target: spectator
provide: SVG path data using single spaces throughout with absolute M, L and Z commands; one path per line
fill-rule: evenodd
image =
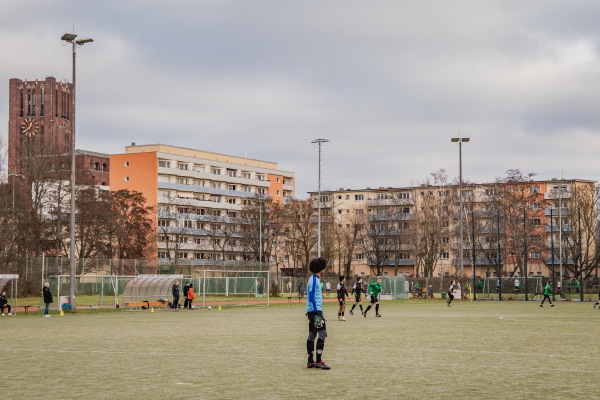
M 180 295 L 179 288 L 179 281 L 175 281 L 175 282 L 172 287 L 173 303 L 173 309 L 174 311 L 178 311 L 179 307 L 179 299 Z
M 4 310 L 7 308 L 8 314 L 8 316 L 12 316 L 11 310 L 11 306 L 12 305 L 8 304 L 8 300 L 6 296 L 6 292 L 4 290 L 0 296 L 0 305 L 1 315 L 4 316 L 5 316 Z
M 50 285 L 47 281 L 44 285 L 43 292 L 43 297 L 45 305 L 44 316 L 45 317 L 50 317 L 49 312 L 49 308 L 51 303 L 53 303 L 53 298 L 52 293 L 50 289 Z
M 187 282 L 186 282 L 183 289 L 184 303 L 184 309 L 187 309 L 189 305 L 188 293 L 190 286 L 191 285 L 189 281 Z
M 516 276 L 514 282 L 514 289 L 516 294 L 520 293 L 520 282 L 518 278 L 518 276 Z
M 192 303 L 195 298 L 194 290 L 193 288 L 193 284 L 190 284 L 186 295 L 187 296 L 186 300 L 187 302 L 187 306 L 189 310 L 192 310 Z

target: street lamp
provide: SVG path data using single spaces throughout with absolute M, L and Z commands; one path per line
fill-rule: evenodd
M 93 39 L 89 38 L 75 40 L 78 35 L 70 33 L 66 33 L 61 37 L 61 41 L 72 44 L 72 83 L 73 87 L 72 100 L 72 123 L 71 172 L 70 183 L 71 187 L 70 196 L 71 194 L 70 205 L 71 210 L 70 217 L 70 294 L 69 298 L 71 306 L 71 310 L 75 311 L 74 303 L 75 283 L 75 186 L 76 182 L 75 177 L 75 168 L 76 160 L 75 153 L 76 147 L 75 142 L 76 134 L 75 135 L 76 120 L 76 47 L 93 42 Z
M 462 178 L 462 142 L 469 142 L 471 138 L 465 137 L 453 137 L 450 142 L 457 142 L 459 145 L 459 200 L 460 204 L 459 209 L 460 216 L 459 214 L 460 234 L 459 247 L 460 277 L 463 278 L 464 277 L 463 254 L 463 201 Z
M 319 154 L 318 161 L 318 245 L 317 243 L 318 252 L 317 256 L 321 258 L 321 147 L 322 143 L 330 142 L 328 139 L 315 139 L 310 143 L 318 144 L 318 156 Z

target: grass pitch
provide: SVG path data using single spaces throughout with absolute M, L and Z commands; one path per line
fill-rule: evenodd
M 556 307 L 539 308 L 539 301 L 521 302 L 456 302 L 449 308 L 441 301 L 389 301 L 381 304 L 382 318 L 376 318 L 372 309 L 366 319 L 357 312 L 345 322 L 337 321 L 337 305 L 330 303 L 325 305 L 329 336 L 326 342 L 324 360 L 333 368 L 328 371 L 305 369 L 307 321 L 304 315 L 304 305 L 296 303 L 266 307 L 247 307 L 186 311 L 124 311 L 95 314 L 68 314 L 63 317 L 20 316 L 0 318 L 2 379 L 0 398 L 13 399 L 330 399 L 378 399 L 391 398 L 414 399 L 594 399 L 598 397 L 600 347 L 598 343 L 600 312 L 589 303 L 558 302 Z

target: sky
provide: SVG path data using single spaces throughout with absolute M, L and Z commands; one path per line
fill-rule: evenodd
M 329 139 L 321 148 L 321 190 L 414 186 L 443 167 L 451 181 L 459 176 L 459 151 L 451 137 L 470 137 L 462 149 L 463 180 L 479 183 L 492 182 L 510 169 L 539 174 L 535 177 L 600 180 L 600 4 L 597 0 L 408 1 L 238 0 L 192 1 L 124 0 L 5 0 L 0 3 L 0 134 L 6 138 L 8 126 L 8 83 L 11 78 L 33 80 L 48 77 L 72 81 L 72 48 L 60 42 L 61 34 L 75 32 L 79 38 L 94 38 L 94 42 L 77 48 L 77 148 L 112 154 L 123 153 L 126 145 L 159 143 L 276 162 L 281 170 L 295 172 L 297 198 L 308 198 L 307 192 L 318 190 L 319 153 L 313 139 Z

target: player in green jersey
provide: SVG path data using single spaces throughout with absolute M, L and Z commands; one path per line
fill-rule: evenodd
M 376 283 L 369 284 L 368 288 L 368 292 L 371 298 L 370 304 L 364 312 L 363 311 L 363 316 L 366 318 L 368 312 L 371 308 L 374 303 L 375 305 L 376 317 L 382 317 L 379 313 L 379 295 L 382 290 L 381 281 L 381 277 L 378 277 Z
M 554 303 L 553 305 L 552 303 L 549 296 L 552 289 L 551 287 L 551 283 L 552 282 L 548 281 L 546 286 L 545 286 L 543 294 L 544 296 L 542 301 L 540 305 L 540 307 L 543 307 L 544 301 L 547 299 L 551 306 L 552 307 L 554 307 Z

